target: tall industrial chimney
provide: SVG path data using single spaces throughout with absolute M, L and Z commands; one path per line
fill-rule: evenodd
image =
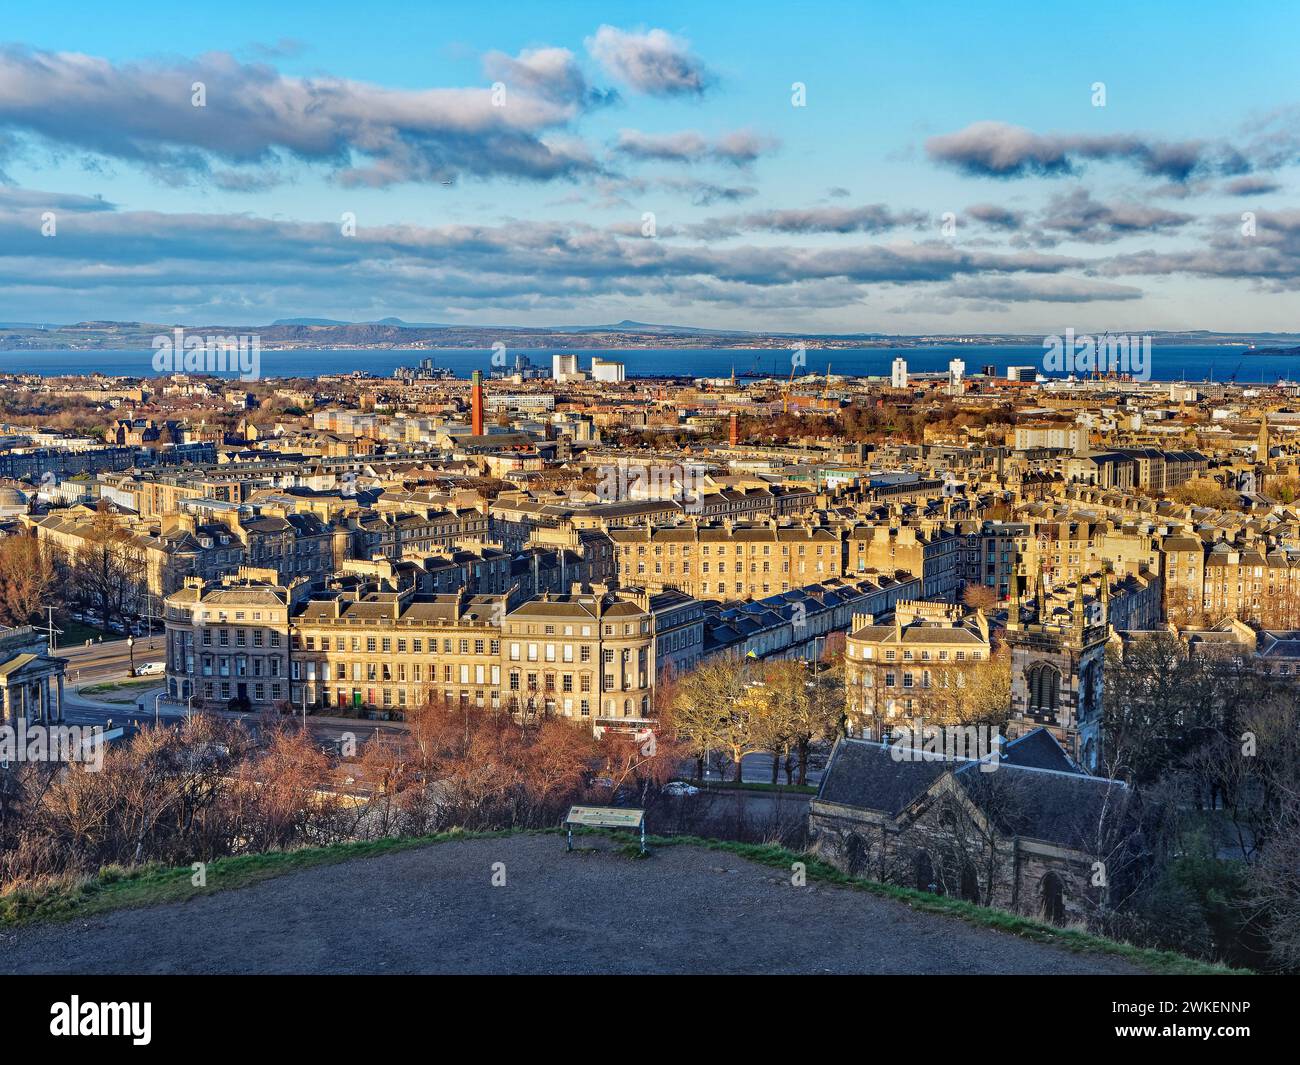
M 472 434 L 476 436 L 484 436 L 484 402 L 481 370 L 475 370 L 472 374 L 471 419 Z
M 738 445 L 739 441 L 738 414 L 733 411 L 730 416 L 730 422 L 729 439 L 730 445 L 734 447 Z

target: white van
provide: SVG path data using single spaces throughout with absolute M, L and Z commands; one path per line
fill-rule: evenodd
M 165 662 L 157 661 L 142 663 L 136 669 L 136 676 L 146 676 L 159 675 L 165 672 Z

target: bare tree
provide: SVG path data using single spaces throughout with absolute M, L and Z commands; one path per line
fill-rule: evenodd
M 52 602 L 59 584 L 59 578 L 53 553 L 33 535 L 15 535 L 0 540 L 0 620 L 9 625 L 20 625 L 42 619 L 41 615 L 47 605 L 56 605 Z

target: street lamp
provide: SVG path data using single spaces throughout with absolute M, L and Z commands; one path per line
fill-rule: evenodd
M 130 663 L 129 674 L 130 678 L 135 676 L 134 659 L 133 655 L 134 637 L 133 635 L 128 635 L 126 640 L 128 648 Z

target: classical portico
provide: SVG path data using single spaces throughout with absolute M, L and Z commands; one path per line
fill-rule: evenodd
M 20 717 L 30 724 L 55 724 L 63 721 L 63 692 L 65 668 L 69 660 L 50 655 L 42 633 L 25 626 L 17 629 L 0 630 L 0 714 L 5 725 L 16 725 Z

